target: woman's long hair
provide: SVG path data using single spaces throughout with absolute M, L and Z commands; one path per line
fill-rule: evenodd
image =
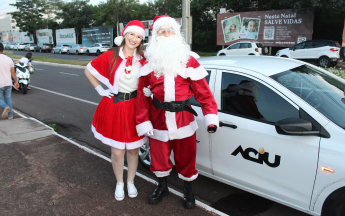
M 124 38 L 120 46 L 111 48 L 110 50 L 114 51 L 113 52 L 108 65 L 109 65 L 109 70 L 111 66 L 110 74 L 110 78 L 111 76 L 113 71 L 116 65 L 119 55 L 120 48 L 125 46 L 126 42 L 125 43 L 125 38 Z M 143 59 L 144 55 L 143 57 L 144 44 L 144 40 L 143 39 L 139 45 L 136 50 L 136 54 L 141 56 Z

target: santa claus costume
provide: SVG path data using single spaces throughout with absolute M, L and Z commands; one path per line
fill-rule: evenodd
M 151 170 L 159 178 L 159 183 L 158 187 L 149 199 L 149 203 L 154 204 L 159 203 L 164 195 L 168 195 L 168 190 L 166 184 L 166 178 L 171 172 L 173 165 L 170 159 L 171 150 L 174 151 L 175 164 L 179 177 L 185 181 L 184 191 L 185 195 L 184 208 L 193 208 L 195 205 L 195 201 L 192 191 L 191 182 L 197 178 L 199 172 L 195 169 L 196 151 L 196 131 L 198 127 L 195 117 L 196 113 L 191 107 L 189 100 L 193 95 L 196 100 L 200 102 L 203 113 L 205 117 L 205 132 L 211 124 L 215 131 L 219 124 L 216 103 L 205 79 L 207 72 L 198 62 L 194 57 L 190 56 L 190 48 L 185 43 L 180 33 L 180 27 L 174 19 L 166 15 L 155 17 L 153 27 L 151 43 L 147 47 L 145 54 L 147 61 L 140 70 L 140 76 L 138 88 L 136 120 L 138 136 L 154 132 L 150 138 Z M 148 86 L 153 94 L 153 99 L 144 95 L 143 88 Z
M 144 59 L 141 55 L 141 53 L 137 53 L 136 47 L 142 45 L 142 40 L 145 36 L 145 30 L 144 25 L 139 21 L 135 20 L 128 23 L 122 33 L 122 36 L 115 38 L 115 43 L 120 47 L 108 51 L 104 53 L 97 58 L 91 61 L 87 66 L 87 70 L 92 76 L 88 76 L 90 83 L 95 78 L 110 89 L 104 90 L 100 84 L 95 88 L 103 98 L 96 109 L 92 123 L 91 129 L 95 137 L 104 143 L 112 147 L 112 161 L 118 155 L 124 156 L 124 149 L 131 150 L 137 149 L 149 140 L 144 136 L 138 136 L 135 126 L 136 100 L 139 70 L 142 66 Z M 120 166 L 115 164 L 120 164 L 115 162 L 113 164 L 115 175 L 117 179 L 117 185 L 115 193 L 115 199 L 120 200 L 124 199 L 122 173 L 123 171 L 123 165 L 117 168 L 114 166 Z M 128 187 L 128 192 L 130 197 L 137 197 L 137 192 L 132 181 Z M 132 52 L 133 56 L 129 55 L 125 58 L 125 49 L 128 53 Z M 122 170 L 120 174 L 116 174 L 116 168 Z M 137 166 L 134 164 L 135 171 Z M 123 150 L 119 154 L 119 150 Z

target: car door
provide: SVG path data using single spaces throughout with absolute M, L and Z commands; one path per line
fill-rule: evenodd
M 313 42 L 311 41 L 307 41 L 304 43 L 304 47 L 301 52 L 302 52 L 302 57 L 300 58 L 306 60 L 311 59 L 313 58 L 313 54 L 315 51 L 315 44 L 313 47 Z
M 249 55 L 247 54 L 251 53 L 251 49 L 252 47 L 251 43 L 241 43 L 240 45 L 239 54 L 242 55 Z
M 234 71 L 217 71 L 215 95 L 219 109 L 220 126 L 217 132 L 211 135 L 212 165 L 215 177 L 246 190 L 299 206 L 308 209 L 314 182 L 317 163 L 320 137 L 312 136 L 289 136 L 277 134 L 274 123 L 280 120 L 292 117 L 299 118 L 299 107 L 275 89 L 261 80 L 269 79 L 261 75 L 260 79 Z
M 303 43 L 300 43 L 294 46 L 292 50 L 290 52 L 290 57 L 293 58 L 297 59 L 301 59 L 305 58 L 303 56 L 303 51 L 305 44 L 305 42 L 301 42 Z
M 235 43 L 237 44 L 234 44 L 228 47 L 226 51 L 226 55 L 239 55 L 239 53 L 240 43 Z
M 198 116 L 196 118 L 195 116 L 199 128 L 196 132 L 197 146 L 196 167 L 199 171 L 200 172 L 205 175 L 213 175 L 212 173 L 210 156 L 210 137 L 208 133 L 207 133 L 203 130 L 204 122 L 204 118 L 200 105 L 200 103 L 196 101 L 194 97 L 190 98 L 190 99 L 192 106 L 193 109 L 197 112 Z M 215 74 L 216 70 L 212 69 L 207 69 L 208 74 L 205 78 L 210 87 L 210 88 L 213 93 L 214 86 Z

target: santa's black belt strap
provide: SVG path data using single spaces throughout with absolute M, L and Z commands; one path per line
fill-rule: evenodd
M 125 101 L 129 101 L 131 99 L 136 97 L 137 95 L 137 90 L 133 91 L 129 93 L 118 92 L 118 94 L 114 95 L 113 100 L 114 103 Z
M 194 109 L 191 108 L 189 99 L 182 101 L 163 102 L 160 102 L 157 98 L 153 97 L 153 104 L 156 109 L 164 109 L 165 111 L 174 112 L 187 111 L 192 113 L 193 115 L 198 116 Z

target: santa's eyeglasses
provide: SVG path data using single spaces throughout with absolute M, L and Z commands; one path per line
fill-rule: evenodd
M 166 33 L 172 34 L 173 32 L 174 34 L 174 29 L 170 28 L 166 28 L 168 29 L 164 29 L 158 30 L 158 35 L 162 35 Z

